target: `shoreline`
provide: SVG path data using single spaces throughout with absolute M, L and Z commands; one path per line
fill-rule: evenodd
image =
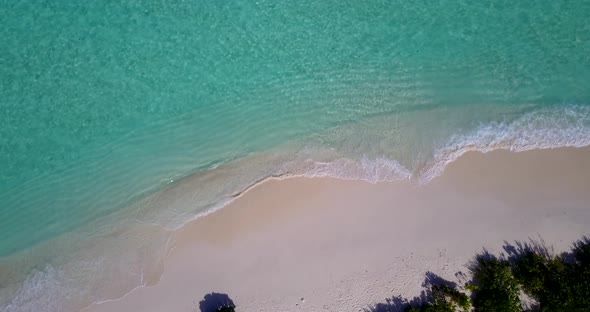
M 408 172 L 407 176 L 397 176 L 394 178 L 383 180 L 375 180 L 364 177 L 337 177 L 331 174 L 323 174 L 293 173 L 287 172 L 279 174 L 272 174 L 257 180 L 241 189 L 231 194 L 228 199 L 208 209 L 198 213 L 182 223 L 178 226 L 171 228 L 161 226 L 165 229 L 174 232 L 181 230 L 184 227 L 200 218 L 205 217 L 222 209 L 230 205 L 250 191 L 266 183 L 281 181 L 292 179 L 333 179 L 343 181 L 357 181 L 366 182 L 370 184 L 388 183 L 400 181 L 407 181 L 416 186 L 423 186 L 431 183 L 443 175 L 449 165 L 455 162 L 463 157 L 467 154 L 484 154 L 501 152 L 502 153 L 524 153 L 540 151 L 569 150 L 590 150 L 590 145 L 585 145 L 579 146 L 574 144 L 570 146 L 547 147 L 537 148 L 529 148 L 521 150 L 514 150 L 508 147 L 499 147 L 484 149 L 474 146 L 467 146 L 450 152 L 446 157 L 430 163 L 413 174 Z M 182 183 L 182 180 L 194 178 L 192 174 L 172 181 L 174 183 Z M 143 204 L 141 200 L 133 205 L 138 205 Z M 166 188 L 158 192 L 164 192 L 168 191 Z
M 395 193 L 403 199 L 407 205 L 416 205 L 403 193 L 409 193 L 436 197 L 449 201 L 447 193 L 454 192 L 463 196 L 485 198 L 490 189 L 497 195 L 501 195 L 504 200 L 504 206 L 535 203 L 539 201 L 528 197 L 534 193 L 534 187 L 525 186 L 521 192 L 528 196 L 521 196 L 507 189 L 502 189 L 502 181 L 506 180 L 506 176 L 489 171 L 494 170 L 491 165 L 495 162 L 496 166 L 512 167 L 517 166 L 514 171 L 520 171 L 521 177 L 532 179 L 531 181 L 523 181 L 532 185 L 536 183 L 545 188 L 565 183 L 572 188 L 558 188 L 558 191 L 549 192 L 550 196 L 563 200 L 562 196 L 581 196 L 581 203 L 589 202 L 589 198 L 582 192 L 585 186 L 590 185 L 590 181 L 582 175 L 590 171 L 581 170 L 576 174 L 575 166 L 582 166 L 583 169 L 590 170 L 590 161 L 585 161 L 590 154 L 590 148 L 584 148 L 560 148 L 548 150 L 540 150 L 526 151 L 517 153 L 499 150 L 486 153 L 473 152 L 467 151 L 455 161 L 449 164 L 442 174 L 425 185 L 416 186 L 404 180 L 395 182 L 382 182 L 373 184 L 361 181 L 349 181 L 332 178 L 305 178 L 299 177 L 275 178 L 269 178 L 255 184 L 242 192 L 222 209 L 217 209 L 191 221 L 173 233 L 174 247 L 169 249 L 168 255 L 165 257 L 163 273 L 158 283 L 149 287 L 139 287 L 128 293 L 122 298 L 110 300 L 101 304 L 94 304 L 84 309 L 84 311 L 96 311 L 117 310 L 124 306 L 131 308 L 128 304 L 141 304 L 142 300 L 146 300 L 142 294 L 158 292 L 158 289 L 170 289 L 170 285 L 162 285 L 163 281 L 172 280 L 177 267 L 182 266 L 183 259 L 192 259 L 198 263 L 194 256 L 212 248 L 217 248 L 229 253 L 236 253 L 253 257 L 252 252 L 236 246 L 236 244 L 249 244 L 253 247 L 261 247 L 244 237 L 255 237 L 259 240 L 263 240 L 280 250 L 280 246 L 265 238 L 269 235 L 283 237 L 288 233 L 271 224 L 277 223 L 285 227 L 290 226 L 301 229 L 302 224 L 296 222 L 305 222 L 321 227 L 322 223 L 313 219 L 321 219 L 329 229 L 317 232 L 314 227 L 315 234 L 325 238 L 325 242 L 332 244 L 339 241 L 338 237 L 346 236 L 346 232 L 343 228 L 358 226 L 357 221 L 370 219 L 369 211 L 381 217 L 391 216 L 395 209 L 384 209 L 382 201 L 370 203 L 381 208 L 355 209 L 346 208 L 343 212 L 333 207 L 338 206 L 346 207 L 349 203 L 338 203 L 333 195 L 344 195 L 351 192 L 359 192 L 358 196 L 364 196 L 363 200 L 372 200 L 365 197 L 369 194 L 378 197 L 382 200 L 386 198 L 391 199 L 391 192 Z M 489 173 L 483 168 L 483 174 L 488 176 L 487 182 L 477 186 L 473 183 L 467 183 L 474 178 L 469 169 L 481 165 L 481 161 L 488 162 Z M 297 203 L 305 200 L 292 195 L 295 193 L 312 193 L 318 190 L 307 205 L 315 207 L 305 214 L 299 209 L 288 209 L 283 206 L 297 207 Z M 276 199 L 282 206 L 274 209 L 265 208 L 264 213 L 254 207 L 261 205 L 268 206 L 269 202 L 255 202 L 276 194 L 281 194 Z M 565 169 L 568 177 L 576 179 L 570 181 L 559 177 L 555 180 L 538 181 L 539 175 L 547 177 L 556 174 L 561 169 Z M 569 202 L 567 212 L 580 214 L 582 220 L 590 221 L 587 209 L 574 209 L 575 204 Z M 419 205 L 420 211 L 396 211 L 407 215 L 433 213 L 429 208 Z M 332 219 L 339 213 L 348 214 L 342 224 L 334 224 L 325 221 Z M 236 302 L 239 306 L 243 306 L 244 297 L 242 293 L 246 290 L 242 289 L 229 293 L 230 297 L 234 294 L 241 300 Z M 308 257 L 320 259 L 331 257 L 325 254 L 317 254 L 320 250 L 315 250 Z M 461 257 L 448 257 L 447 262 L 453 263 L 454 268 L 462 267 L 458 263 Z M 377 293 L 383 295 L 381 290 L 376 289 L 367 304 L 371 301 L 382 300 Z M 249 228 L 244 228 L 244 218 L 256 225 Z M 235 234 L 223 233 L 215 228 L 223 224 L 226 231 Z M 368 234 L 364 231 L 359 231 L 357 235 L 366 240 Z M 413 295 L 410 288 L 396 294 Z M 551 163 L 559 159 L 566 160 L 551 168 Z M 383 242 L 376 233 L 372 233 L 372 239 Z M 552 237 L 544 237 L 549 244 L 562 242 L 554 242 Z M 526 239 L 526 237 L 504 237 L 508 240 L 515 239 Z M 488 239 L 489 244 L 501 244 L 502 242 Z M 363 249 L 364 247 L 353 245 L 347 249 Z M 321 192 L 328 192 L 331 198 L 324 198 Z M 531 162 L 531 157 L 537 165 L 523 166 Z M 190 301 L 199 300 L 199 295 L 195 294 Z M 217 256 L 228 256 L 217 249 Z M 474 213 L 463 207 L 462 213 Z M 228 267 L 232 267 L 236 264 L 224 258 L 229 263 Z M 420 276 L 413 276 L 414 281 L 420 281 Z M 383 255 L 391 255 L 395 251 L 390 250 Z M 504 207 L 509 214 L 516 212 Z M 285 306 L 280 308 L 292 309 L 296 307 Z M 465 195 L 466 189 L 474 193 Z M 485 204 L 492 205 L 487 197 Z M 423 250 L 424 256 L 428 259 L 428 253 Z M 451 256 L 453 248 L 446 251 Z M 405 237 L 411 241 L 417 237 Z M 233 272 L 239 276 L 245 272 Z M 199 269 L 195 267 L 196 273 L 199 277 Z M 184 307 L 186 302 L 177 302 Z M 542 172 L 544 168 L 549 168 L 548 172 Z M 483 248 L 486 244 L 482 244 L 476 248 Z M 235 219 L 239 213 L 242 219 Z M 313 261 L 306 265 L 313 267 Z M 220 291 L 220 289 L 210 289 L 210 291 Z M 149 305 L 141 308 L 149 310 Z M 281 268 L 287 268 L 283 262 Z M 371 221 L 379 222 L 380 218 Z M 556 249 L 564 249 L 562 245 Z M 276 255 L 270 253 L 269 258 Z M 348 270 L 343 269 L 341 275 Z M 258 305 L 253 303 L 247 307 Z M 362 223 L 365 227 L 371 225 Z M 345 249 L 338 251 L 346 253 Z M 290 264 L 296 268 L 296 263 Z M 405 248 L 411 250 L 410 245 Z M 379 267 L 383 270 L 383 263 Z M 519 175 L 513 172 L 508 174 Z M 579 236 L 588 233 L 579 233 Z M 570 240 L 578 238 L 573 236 Z M 183 256 L 178 255 L 189 252 Z M 199 282 L 193 281 L 191 285 Z M 316 273 L 321 277 L 321 272 Z M 463 192 L 458 188 L 464 188 Z M 454 202 L 454 204 L 466 204 Z M 510 231 L 516 231 L 509 227 Z M 213 281 L 221 277 L 217 276 Z M 526 219 L 523 215 L 519 217 Z M 406 229 L 412 231 L 411 227 Z M 470 252 L 475 253 L 477 249 Z M 308 300 L 307 305 L 311 304 Z

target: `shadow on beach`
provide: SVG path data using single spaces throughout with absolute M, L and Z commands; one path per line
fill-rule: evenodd
M 212 293 L 205 295 L 203 299 L 199 302 L 199 306 L 200 312 L 215 312 L 224 307 L 232 307 L 230 308 L 236 307 L 234 303 L 227 294 L 219 293 L 212 292 Z
M 428 271 L 425 275 L 425 279 L 422 285 L 426 290 L 421 291 L 420 295 L 415 297 L 410 300 L 404 298 L 400 296 L 396 296 L 386 299 L 385 303 L 379 303 L 364 310 L 364 312 L 404 312 L 409 307 L 418 307 L 422 304 L 433 301 L 433 296 L 430 287 L 437 285 L 444 285 L 453 288 L 457 286 L 454 282 L 448 281 L 432 272 Z

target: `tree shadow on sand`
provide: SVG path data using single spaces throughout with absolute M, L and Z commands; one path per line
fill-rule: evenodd
M 409 300 L 400 296 L 396 296 L 386 299 L 384 303 L 379 303 L 363 310 L 365 312 L 404 312 L 409 307 L 418 307 L 425 303 L 433 302 L 433 296 L 431 290 L 432 286 L 443 285 L 453 288 L 457 286 L 454 282 L 449 281 L 430 271 L 425 274 L 425 279 L 422 285 L 427 290 L 422 290 L 419 296 L 417 296 Z
M 552 247 L 548 247 L 543 239 L 535 240 L 529 238 L 529 242 L 518 241 L 514 241 L 514 244 L 509 243 L 508 241 L 504 241 L 503 249 L 506 254 L 506 258 L 511 264 L 515 263 L 517 259 L 528 253 L 534 253 L 544 257 L 545 258 L 551 258 L 555 253 Z
M 220 310 L 221 308 L 228 307 L 234 308 L 235 306 L 234 302 L 231 300 L 227 294 L 219 293 L 212 292 L 212 293 L 205 295 L 203 299 L 199 302 L 199 306 L 200 312 L 215 312 Z
M 572 264 L 576 263 L 578 261 L 586 259 L 586 263 L 590 262 L 590 253 L 587 246 L 590 246 L 590 237 L 584 235 L 582 238 L 574 242 L 570 251 L 565 251 L 559 254 L 557 254 L 551 246 L 547 246 L 544 240 L 540 238 L 536 240 L 529 238 L 529 242 L 515 241 L 513 245 L 506 241 L 504 241 L 503 249 L 506 254 L 506 258 L 512 265 L 518 259 L 529 253 L 533 253 L 541 256 L 546 259 L 550 259 L 557 256 L 562 258 L 565 263 Z

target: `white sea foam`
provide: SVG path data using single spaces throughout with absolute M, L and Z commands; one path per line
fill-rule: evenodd
M 308 160 L 306 165 L 299 174 L 294 174 L 295 176 L 314 177 L 330 177 L 349 180 L 364 180 L 373 183 L 409 179 L 411 176 L 411 172 L 397 161 L 392 159 L 382 158 L 371 159 L 365 156 L 358 161 L 342 158 L 327 162 L 323 162 Z
M 566 109 L 549 109 L 542 111 L 531 112 L 511 122 L 501 122 L 483 125 L 472 133 L 455 135 L 441 148 L 437 149 L 432 160 L 424 167 L 419 170 L 416 175 L 420 183 L 425 183 L 442 174 L 447 165 L 456 160 L 466 152 L 473 151 L 488 152 L 499 149 L 505 149 L 516 152 L 538 149 L 548 149 L 562 147 L 581 147 L 590 145 L 590 108 L 586 106 L 573 106 Z
M 44 310 L 57 311 L 61 308 L 59 300 L 60 296 L 66 295 L 66 297 L 72 295 L 72 289 L 63 289 L 58 282 L 63 276 L 59 270 L 50 265 L 46 265 L 42 270 L 35 269 L 29 273 L 19 289 L 15 291 L 15 293 L 3 309 L 2 311 L 8 312 Z

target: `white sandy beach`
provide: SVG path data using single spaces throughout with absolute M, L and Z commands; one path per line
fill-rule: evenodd
M 199 311 L 198 302 L 210 292 L 227 293 L 237 306 L 236 311 L 359 311 L 395 295 L 411 297 L 419 295 L 426 272 L 430 271 L 448 280 L 463 282 L 460 272 L 467 273 L 466 263 L 484 247 L 494 251 L 501 251 L 504 241 L 524 240 L 541 237 L 557 251 L 567 250 L 573 241 L 590 232 L 590 148 L 561 148 L 515 153 L 500 150 L 488 153 L 469 152 L 447 167 L 443 175 L 423 186 L 407 181 L 372 184 L 362 181 L 346 181 L 329 178 L 295 178 L 268 181 L 250 190 L 226 207 L 189 223 L 173 235 L 174 246 L 164 262 L 164 272 L 159 282 L 152 287 L 140 287 L 121 299 L 93 305 L 83 311 Z

